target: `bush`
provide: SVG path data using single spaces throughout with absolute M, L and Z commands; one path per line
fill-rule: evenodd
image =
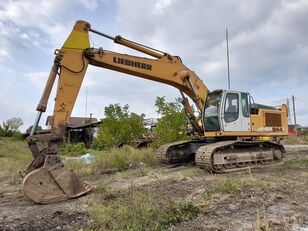
M 71 144 L 67 143 L 63 143 L 61 147 L 60 146 L 60 151 L 62 155 L 71 156 L 79 156 L 86 153 L 86 151 L 85 144 L 83 143 Z
M 14 135 L 14 133 L 18 131 L 19 127 L 23 125 L 23 122 L 21 118 L 13 117 L 14 118 L 6 119 L 8 120 L 2 122 L 2 126 L 0 126 L 0 136 L 3 136 L 10 137 Z
M 131 166 L 139 166 L 143 164 L 149 166 L 153 166 L 158 164 L 159 162 L 152 148 L 136 150 L 131 147 L 127 145 L 121 148 L 114 148 L 108 151 L 92 151 L 93 154 L 95 154 L 95 161 L 93 164 L 93 169 L 97 169 L 95 171 L 110 169 L 120 170 L 124 170 Z
M 23 134 L 19 132 L 14 132 L 12 137 L 16 140 L 24 140 Z
M 156 147 L 165 143 L 169 143 L 175 141 L 188 139 L 186 133 L 188 122 L 187 117 L 183 108 L 181 104 L 181 100 L 178 98 L 173 102 L 166 102 L 164 97 L 157 97 L 155 104 L 157 108 L 157 112 L 163 116 L 158 120 L 155 131 L 159 139 L 154 145 Z
M 143 136 L 147 131 L 147 130 L 143 125 L 144 114 L 138 115 L 135 113 L 130 113 L 128 104 L 122 107 L 118 104 L 112 104 L 105 108 L 104 113 L 106 117 L 103 119 L 98 132 L 98 136 L 95 143 L 95 147 L 102 149 L 105 148 L 109 148 L 114 147 L 121 144 L 131 144 L 132 141 Z

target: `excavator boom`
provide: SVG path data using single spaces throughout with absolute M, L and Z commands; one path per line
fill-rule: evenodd
M 196 131 L 202 134 L 203 130 L 193 112 L 193 110 L 184 94 L 190 97 L 196 105 L 199 111 L 202 111 L 208 91 L 200 78 L 192 71 L 183 64 L 180 58 L 134 42 L 123 38 L 120 36 L 113 37 L 97 31 L 91 28 L 90 24 L 84 21 L 77 21 L 73 29 L 60 50 L 55 50 L 55 59 L 42 96 L 37 108 L 38 114 L 30 135 L 27 139 L 30 148 L 35 159 L 30 165 L 25 173 L 23 181 L 23 191 L 26 196 L 35 202 L 40 203 L 50 203 L 76 197 L 88 192 L 91 190 L 91 186 L 85 183 L 81 183 L 75 173 L 71 170 L 66 169 L 59 156 L 59 146 L 62 142 L 64 134 L 84 77 L 89 64 L 95 66 L 104 68 L 155 81 L 170 85 L 178 89 L 183 97 L 183 104 L 186 110 L 188 117 Z M 113 40 L 116 43 L 138 51 L 154 58 L 146 58 L 113 52 L 101 49 L 90 48 L 89 37 L 89 31 Z M 59 74 L 55 104 L 51 127 L 51 134 L 42 134 L 34 135 L 34 131 L 38 124 L 42 113 L 46 111 L 47 106 L 51 91 L 57 77 Z M 39 149 L 38 142 L 48 141 L 48 147 L 42 150 Z

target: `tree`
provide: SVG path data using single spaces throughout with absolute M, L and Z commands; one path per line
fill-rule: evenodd
M 184 109 L 181 103 L 181 98 L 176 98 L 174 102 L 166 102 L 165 97 L 157 97 L 156 100 L 155 105 L 157 108 L 157 113 L 161 115 L 161 117 L 158 121 L 156 128 L 156 133 L 159 138 L 157 145 L 162 145 L 160 144 L 181 140 L 187 139 L 186 133 L 188 122 Z
M 130 113 L 128 104 L 122 107 L 118 104 L 111 104 L 107 107 L 105 107 L 104 113 L 105 117 L 102 121 L 98 131 L 98 137 L 97 135 L 96 145 L 101 148 L 108 148 L 122 144 L 131 144 L 134 139 L 142 137 L 148 130 L 143 126 L 143 122 L 145 115 L 139 115 L 135 113 Z
M 18 131 L 19 127 L 23 125 L 23 122 L 21 118 L 14 117 L 2 122 L 2 126 L 0 130 L 1 130 L 0 132 L 2 135 L 3 136 L 11 136 L 16 132 Z
M 35 132 L 38 132 L 43 130 L 41 126 L 38 125 L 35 130 Z M 33 125 L 31 125 L 31 126 L 27 128 L 26 133 L 30 133 L 32 130 Z

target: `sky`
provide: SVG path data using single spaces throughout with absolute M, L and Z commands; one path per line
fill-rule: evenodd
M 21 129 L 23 131 L 33 124 L 36 114 L 35 110 L 40 98 L 54 58 L 54 50 L 60 48 L 77 20 L 87 20 L 94 29 L 113 36 L 118 35 L 181 57 L 185 65 L 196 72 L 210 90 L 227 89 L 226 28 L 228 26 L 229 40 L 231 89 L 249 92 L 253 97 L 255 102 L 275 106 L 286 103 L 294 94 L 297 122 L 303 126 L 308 126 L 308 0 L 260 0 L 256 1 L 240 0 L 213 1 L 207 0 L 156 0 L 151 1 L 135 0 L 86 0 L 0 0 L 0 122 L 13 117 L 20 117 L 25 122 Z M 79 94 L 72 116 L 88 116 L 92 113 L 93 117 L 102 118 L 104 114 L 104 107 L 116 103 L 129 105 L 131 111 L 139 114 L 144 113 L 149 118 L 158 116 L 154 104 L 157 96 L 165 96 L 168 101 L 180 96 L 178 90 L 170 86 L 96 67 L 89 67 Z M 128 54 L 136 54 L 145 56 L 91 33 L 91 46 Z M 47 115 L 52 114 L 54 104 L 55 90 L 53 91 L 46 111 L 39 124 L 44 127 Z M 291 114 L 293 124 L 293 110 Z

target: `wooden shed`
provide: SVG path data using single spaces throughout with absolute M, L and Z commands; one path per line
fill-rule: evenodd
M 68 143 L 77 143 L 82 142 L 86 144 L 86 145 L 90 145 L 92 142 L 94 138 L 95 129 L 100 123 L 97 118 L 87 117 L 71 117 L 68 124 L 66 131 L 65 137 L 65 141 Z M 52 120 L 52 116 L 48 116 L 46 121 L 46 125 L 49 129 L 51 126 Z

